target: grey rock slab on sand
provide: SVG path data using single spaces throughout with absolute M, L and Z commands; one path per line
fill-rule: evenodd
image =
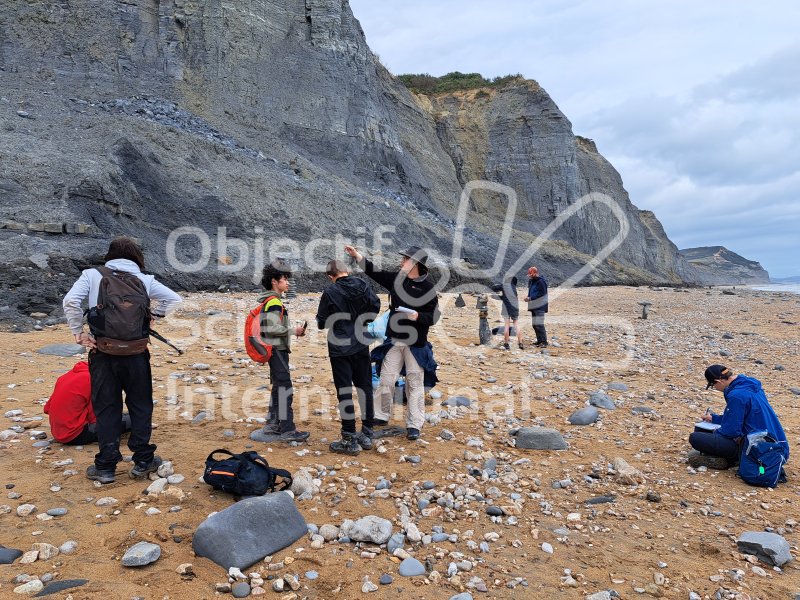
M 231 592 L 234 598 L 244 598 L 250 595 L 251 589 L 249 584 L 245 582 L 237 582 L 232 585 Z
M 391 537 L 392 533 L 392 523 L 388 520 L 374 515 L 370 515 L 354 521 L 348 519 L 343 522 L 340 528 L 342 534 L 354 541 L 367 542 L 378 544 L 386 543 Z
M 410 557 L 403 560 L 400 564 L 398 572 L 402 576 L 409 577 L 420 576 L 426 573 L 425 567 L 419 560 Z
M 253 441 L 264 443 L 272 443 L 276 442 L 280 440 L 280 434 L 275 434 L 265 433 L 263 429 L 258 429 L 250 433 L 249 438 Z
M 0 546 L 0 564 L 11 564 L 17 559 L 23 555 L 23 551 L 19 550 L 2 546 Z
M 136 567 L 145 566 L 154 562 L 160 558 L 161 554 L 161 549 L 158 545 L 143 541 L 136 544 L 126 551 L 121 560 L 122 565 L 128 567 Z
M 450 597 L 449 600 L 473 600 L 473 597 L 471 593 L 466 592 L 462 592 L 462 593 L 457 594 Z
M 33 597 L 42 597 L 84 585 L 89 581 L 85 579 L 72 579 L 68 580 L 60 580 L 51 582 L 48 584 L 38 593 Z
M 284 492 L 277 492 L 268 495 L 244 499 L 211 516 L 199 525 L 193 536 L 193 548 L 196 554 L 210 559 L 227 570 L 231 567 L 242 569 L 290 545 L 307 534 L 307 524 L 297 509 L 291 495 Z
M 545 450 L 562 450 L 567 448 L 568 446 L 561 433 L 556 430 L 548 428 L 534 428 L 524 427 L 519 429 L 516 435 L 516 447 L 524 449 Z
M 85 347 L 77 344 L 64 343 L 66 344 L 54 344 L 42 347 L 36 351 L 40 354 L 64 357 L 70 357 L 80 353 L 84 353 L 87 349 Z
M 740 552 L 754 555 L 760 560 L 770 565 L 780 566 L 792 560 L 789 544 L 786 539 L 776 533 L 749 531 L 741 534 L 737 539 L 737 546 Z
M 568 421 L 572 424 L 581 426 L 593 424 L 599 417 L 599 410 L 594 406 L 587 406 L 574 412 L 568 417 Z
M 616 406 L 613 400 L 607 395 L 601 392 L 593 392 L 590 396 L 589 401 L 590 405 L 594 406 L 608 410 L 615 410 Z

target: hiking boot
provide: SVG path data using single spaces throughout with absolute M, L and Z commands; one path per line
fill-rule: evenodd
M 304 432 L 294 429 L 296 430 L 287 431 L 280 434 L 280 441 L 287 442 L 301 442 L 307 440 L 311 434 L 308 432 Z
M 115 470 L 98 470 L 95 465 L 90 465 L 86 470 L 86 477 L 91 480 L 97 481 L 103 484 L 107 484 L 115 482 Z
M 159 456 L 154 456 L 152 460 L 148 462 L 138 462 L 129 470 L 129 476 L 133 479 L 137 479 L 145 477 L 151 473 L 156 472 L 163 462 Z
M 373 426 L 376 427 L 384 427 L 388 425 L 390 423 L 386 420 L 380 419 L 374 419 L 373 422 Z
M 268 422 L 263 426 L 262 431 L 265 435 L 281 435 L 280 427 L 277 421 L 273 423 Z
M 688 455 L 688 464 L 695 468 L 703 466 L 717 470 L 727 470 L 730 466 L 730 461 L 726 458 L 705 454 L 695 451 Z
M 504 342 L 506 343 L 503 343 L 502 348 L 506 350 L 510 350 L 510 346 L 508 342 Z
M 359 454 L 362 449 L 358 441 L 358 434 L 346 432 L 342 432 L 342 440 L 334 441 L 329 445 L 329 449 L 333 452 L 342 454 L 353 455 Z
M 371 450 L 373 446 L 373 442 L 372 439 L 373 433 L 371 429 L 362 426 L 361 432 L 357 434 L 357 440 L 362 449 L 367 450 Z
M 518 345 L 518 346 L 520 350 L 524 350 L 524 346 L 523 343 L 520 342 Z
M 414 428 L 407 428 L 407 439 L 412 440 L 417 440 L 420 436 L 420 432 L 418 429 Z

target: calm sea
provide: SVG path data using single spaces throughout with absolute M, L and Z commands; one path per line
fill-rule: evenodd
M 800 294 L 800 284 L 793 283 L 791 284 L 779 284 L 768 284 L 751 286 L 753 289 L 758 290 L 766 291 L 785 292 L 797 294 Z

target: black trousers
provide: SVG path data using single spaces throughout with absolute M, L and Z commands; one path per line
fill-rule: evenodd
M 85 425 L 84 429 L 74 438 L 64 443 L 64 445 L 85 445 L 97 442 L 98 438 L 96 430 L 96 423 L 92 423 Z M 129 432 L 131 429 L 131 424 L 130 417 L 127 413 L 123 413 L 122 418 L 121 433 Z
M 355 354 L 344 356 L 330 356 L 330 361 L 339 404 L 338 407 L 342 424 L 342 432 L 349 433 L 355 433 L 356 429 L 355 420 L 355 408 L 352 395 L 356 393 L 358 400 L 362 422 L 362 426 L 372 429 L 374 417 L 372 374 L 369 349 L 365 348 Z
M 293 389 L 289 369 L 289 352 L 285 350 L 274 350 L 269 361 L 270 370 L 271 392 L 270 403 L 267 420 L 277 419 L 281 433 L 295 430 L 294 415 L 292 406 L 293 398 Z
M 738 462 L 740 454 L 740 445 L 736 440 L 718 434 L 707 432 L 692 432 L 689 437 L 690 444 L 694 449 L 699 451 L 704 454 L 725 458 L 733 462 Z
M 541 310 L 530 311 L 532 315 L 532 324 L 536 337 L 536 343 L 547 343 L 547 335 L 544 324 L 546 312 Z
M 153 410 L 152 381 L 149 352 L 131 356 L 113 356 L 94 350 L 89 354 L 89 367 L 91 382 L 91 398 L 96 420 L 96 431 L 100 450 L 95 456 L 95 465 L 98 470 L 115 470 L 117 463 L 123 459 L 119 449 L 122 430 L 123 401 L 122 397 L 123 391 L 131 423 L 131 431 L 128 441 L 128 447 L 133 453 L 133 463 L 151 462 L 157 446 L 150 443 Z

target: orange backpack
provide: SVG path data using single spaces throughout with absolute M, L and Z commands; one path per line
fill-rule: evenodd
M 281 321 L 285 313 L 285 310 L 277 295 L 269 295 L 257 307 L 250 310 L 246 318 L 244 332 L 244 341 L 246 352 L 253 361 L 259 363 L 268 363 L 272 355 L 273 345 L 265 343 L 261 331 L 261 316 L 267 306 L 275 300 L 281 305 Z

